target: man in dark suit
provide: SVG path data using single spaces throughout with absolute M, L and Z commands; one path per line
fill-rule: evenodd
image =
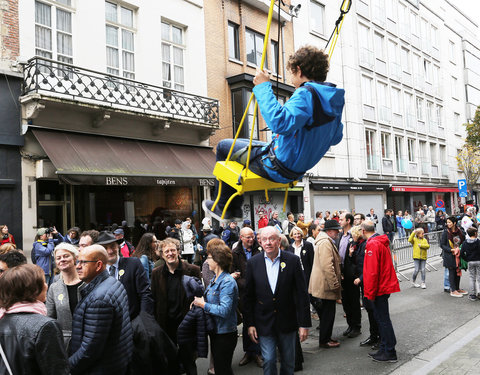
M 255 239 L 255 235 L 252 229 L 248 227 L 240 229 L 240 240 L 232 250 L 233 259 L 231 272 L 232 277 L 236 280 L 239 291 L 239 307 L 240 311 L 244 316 L 245 312 L 244 309 L 246 289 L 246 275 L 247 261 L 257 254 L 261 252 L 261 247 Z M 258 367 L 263 367 L 263 361 L 261 357 L 259 345 L 250 340 L 248 333 L 248 328 L 244 323 L 242 333 L 243 349 L 245 353 L 242 359 L 240 360 L 239 365 L 243 366 L 254 360 Z
M 280 237 L 278 231 L 273 227 L 268 226 L 262 229 L 260 239 L 264 252 L 252 257 L 247 263 L 247 270 L 244 324 L 248 326 L 248 334 L 253 342 L 259 343 L 264 361 L 264 374 L 277 374 L 276 361 L 276 348 L 278 347 L 281 358 L 281 374 L 293 374 L 295 362 L 295 337 L 298 328 L 300 340 L 304 341 L 308 335 L 308 329 L 311 325 L 308 292 L 300 261 L 300 258 L 288 252 L 280 251 Z
M 107 270 L 111 276 L 122 283 L 127 293 L 129 305 L 130 320 L 136 319 L 141 310 L 153 315 L 154 309 L 153 299 L 146 273 L 139 259 L 135 257 L 125 258 L 119 255 L 119 246 L 118 241 L 112 233 L 104 231 L 100 233 L 97 240 L 97 244 L 104 246 L 108 255 L 108 261 Z

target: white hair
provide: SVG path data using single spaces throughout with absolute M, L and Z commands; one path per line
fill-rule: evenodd
M 79 253 L 77 247 L 69 243 L 63 242 L 62 242 L 55 247 L 54 252 L 54 256 L 56 256 L 56 252 L 59 250 L 64 250 L 70 252 L 74 257 L 75 258 L 77 257 Z

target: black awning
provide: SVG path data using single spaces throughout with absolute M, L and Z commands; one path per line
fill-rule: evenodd
M 215 163 L 215 156 L 211 148 L 179 145 L 100 136 L 34 129 L 33 133 L 56 168 L 56 172 L 60 179 L 68 184 L 81 185 L 124 185 L 187 186 L 191 185 L 214 186 L 214 177 L 212 173 Z

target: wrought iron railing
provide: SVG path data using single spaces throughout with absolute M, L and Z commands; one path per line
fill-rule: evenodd
M 28 61 L 24 68 L 23 95 L 34 92 L 41 93 L 49 93 L 57 97 L 91 103 L 96 103 L 118 109 L 138 111 L 147 114 L 160 116 L 175 119 L 182 119 L 214 126 L 219 125 L 219 104 L 218 100 L 169 89 L 135 81 L 128 79 L 79 67 L 65 63 L 38 57 L 34 57 Z

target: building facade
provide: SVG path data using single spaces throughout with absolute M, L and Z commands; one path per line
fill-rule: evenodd
M 137 1 L 19 0 L 20 56 L 25 63 L 23 69 L 23 88 L 20 96 L 21 116 L 21 129 L 25 143 L 22 149 L 23 230 L 26 244 L 31 243 L 36 227 L 55 226 L 62 232 L 75 225 L 83 229 L 108 227 L 125 220 L 131 229 L 142 224 L 154 227 L 159 239 L 165 236 L 164 228 L 176 219 L 191 216 L 198 224 L 201 203 L 213 182 L 214 154 L 208 144 L 208 139 L 219 126 L 219 101 L 207 95 L 204 12 L 203 1 Z
M 432 205 L 441 200 L 449 214 L 459 207 L 456 184 L 462 176 L 457 167 L 456 156 L 464 142 L 465 130 L 462 124 L 473 118 L 476 107 L 480 104 L 479 91 L 479 76 L 478 24 L 460 11 L 449 1 L 360 0 L 353 2 L 351 11 L 346 16 L 340 38 L 331 61 L 329 80 L 346 89 L 346 102 L 343 120 L 345 126 L 343 141 L 329 151 L 316 167 L 307 174 L 310 191 L 304 190 L 305 211 L 313 215 L 315 211 L 343 209 L 366 213 L 372 208 L 383 215 L 384 208 L 413 211 L 423 204 Z M 295 47 L 308 43 L 323 47 L 338 16 L 338 5 L 320 0 L 302 0 L 299 17 L 294 20 Z

